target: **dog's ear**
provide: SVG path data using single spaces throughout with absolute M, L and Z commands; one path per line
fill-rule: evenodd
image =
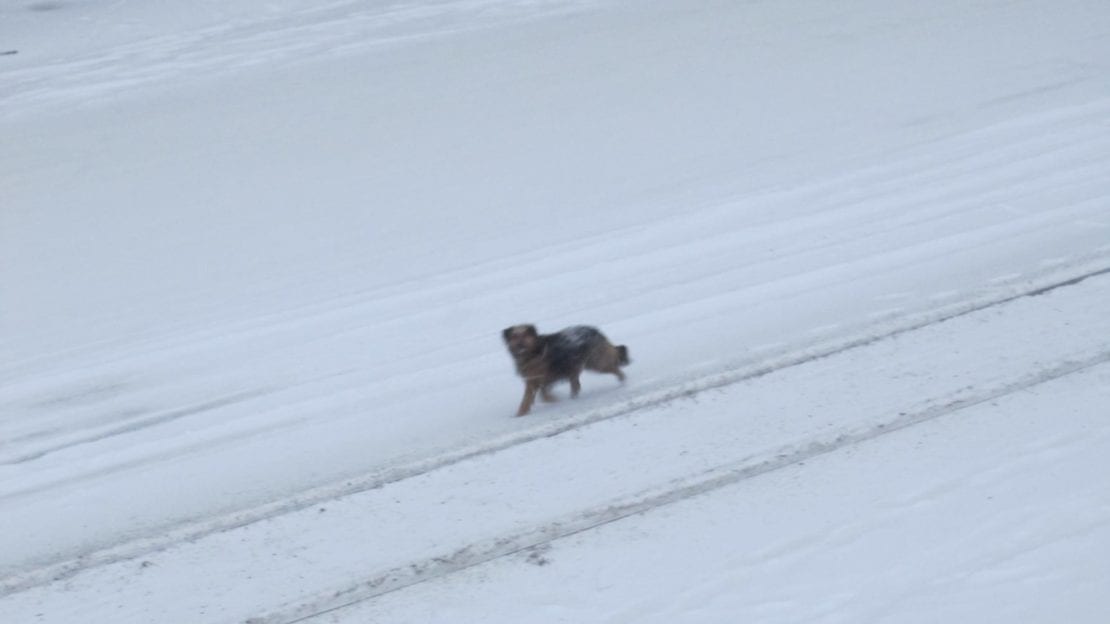
M 509 327 L 503 330 L 502 334 L 505 342 L 508 342 L 512 334 L 517 331 L 523 331 L 524 333 L 533 337 L 538 337 L 538 333 L 536 327 L 531 324 L 523 324 Z

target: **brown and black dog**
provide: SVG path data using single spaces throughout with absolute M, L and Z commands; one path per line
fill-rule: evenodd
M 572 397 L 576 397 L 580 390 L 579 377 L 583 369 L 614 374 L 622 383 L 625 378 L 619 367 L 629 364 L 628 351 L 624 345 L 615 346 L 596 328 L 588 326 L 573 326 L 552 334 L 539 335 L 534 325 L 522 324 L 503 329 L 503 338 L 515 364 L 517 372 L 525 380 L 525 391 L 517 416 L 528 414 L 538 391 L 544 401 L 555 401 L 549 386 L 564 379 L 570 381 Z

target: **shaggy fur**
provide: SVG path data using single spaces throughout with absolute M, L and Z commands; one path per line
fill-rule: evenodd
M 539 335 L 534 325 L 524 324 L 506 328 L 503 332 L 503 338 L 515 364 L 518 373 L 525 381 L 525 392 L 516 416 L 523 416 L 529 412 L 538 392 L 544 401 L 555 401 L 549 389 L 556 382 L 567 379 L 570 383 L 572 397 L 576 397 L 580 390 L 579 377 L 583 369 L 614 374 L 622 383 L 625 378 L 619 367 L 629 364 L 628 351 L 624 345 L 615 346 L 596 328 L 588 326 L 573 326 L 552 334 Z

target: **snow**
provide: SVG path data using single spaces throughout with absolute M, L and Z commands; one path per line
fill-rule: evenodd
M 760 621 L 1000 621 L 1069 613 L 1082 622 L 1105 610 L 1105 525 L 1110 496 L 1091 475 L 1105 470 L 1103 337 L 1110 255 L 1109 8 L 1096 0 L 943 1 L 909 6 L 868 0 L 778 3 L 458 0 L 375 2 L 283 0 L 191 3 L 87 0 L 4 4 L 1 16 L 0 74 L 0 524 L 0 621 L 73 621 L 74 610 L 126 606 L 131 621 L 235 621 L 331 609 L 320 597 L 396 568 L 518 534 L 734 463 L 815 442 L 828 453 L 784 462 L 752 478 L 606 524 L 528 544 L 553 564 L 534 567 L 496 549 L 376 595 L 355 592 L 350 621 L 420 619 L 420 608 L 464 609 L 454 620 L 611 621 L 718 621 L 733 607 Z M 603 375 L 583 379 L 583 394 L 512 419 L 520 389 L 499 330 L 522 321 L 550 329 L 590 323 L 634 355 L 625 386 Z M 964 410 L 842 448 L 831 441 L 955 402 Z M 425 544 L 358 543 L 400 517 Z M 1006 503 L 985 503 L 957 476 L 994 473 Z M 408 507 L 390 517 L 367 516 L 389 488 L 404 488 Z M 729 532 L 723 510 L 740 506 L 763 515 Z M 929 548 L 911 551 L 883 539 L 892 525 Z M 956 515 L 975 540 L 929 528 Z M 1072 491 L 1067 518 L 1032 513 L 1028 501 L 1052 510 Z M 636 441 L 647 459 L 631 474 L 620 469 Z M 898 492 L 939 491 L 908 511 Z M 799 544 L 776 558 L 758 559 L 763 544 Z M 606 573 L 628 579 L 599 594 Z M 470 533 L 468 518 L 483 519 L 487 533 Z M 433 511 L 455 496 L 456 516 Z M 249 576 L 275 583 L 247 591 Z M 582 490 L 540 501 L 547 490 Z
M 665 591 L 635 592 L 647 582 L 674 587 L 679 597 L 702 560 L 682 552 L 702 553 L 706 566 L 723 565 L 714 556 L 767 551 L 738 514 L 752 495 L 735 493 L 779 472 L 817 472 L 792 486 L 794 501 L 816 497 L 839 514 L 854 505 L 858 517 L 846 527 L 824 514 L 803 513 L 771 496 L 756 523 L 781 523 L 839 545 L 838 533 L 849 533 L 864 562 L 894 553 L 880 539 L 899 539 L 905 517 L 918 507 L 960 516 L 948 519 L 944 531 L 990 533 L 976 518 L 964 520 L 966 497 L 1001 488 L 998 498 L 1022 503 L 991 522 L 1003 525 L 993 539 L 952 544 L 959 566 L 930 548 L 927 567 L 892 580 L 884 600 L 926 579 L 994 574 L 999 551 L 1026 553 L 1032 575 L 1055 573 L 1082 580 L 1083 569 L 1110 574 L 1101 537 L 1110 519 L 1104 483 L 1090 478 L 1110 449 L 1110 427 L 1102 407 L 1110 389 L 1110 344 L 1090 340 L 1089 332 L 1110 334 L 1110 317 L 1101 312 L 1110 300 L 1110 276 L 1102 275 L 1037 296 L 1027 296 L 959 315 L 943 322 L 779 370 L 689 398 L 680 398 L 522 443 L 473 449 L 465 459 L 395 479 L 388 477 L 341 497 L 151 552 L 94 567 L 65 582 L 62 596 L 50 585 L 31 588 L 7 600 L 14 620 L 71 621 L 83 613 L 104 613 L 125 621 L 186 621 L 202 611 L 216 621 L 286 622 L 356 603 L 348 621 L 428 621 L 442 600 L 460 605 L 437 616 L 445 621 L 478 621 L 488 612 L 506 609 L 499 621 L 519 619 L 532 603 L 497 600 L 516 585 L 498 581 L 490 604 L 451 597 L 472 597 L 485 567 L 519 569 L 521 551 L 541 545 L 543 557 L 558 561 L 566 544 L 582 565 L 551 566 L 550 574 L 569 575 L 582 583 L 629 558 L 606 550 L 623 547 L 624 539 L 606 537 L 609 527 L 633 523 L 616 533 L 643 535 L 634 525 L 655 522 L 655 511 L 708 499 L 713 511 L 695 511 L 673 539 L 645 537 L 630 550 L 652 552 L 642 540 L 676 551 L 659 557 L 682 565 L 631 566 L 622 575 L 630 589 L 613 597 L 613 608 L 631 609 Z M 1050 547 L 1064 535 L 1087 546 L 1084 558 L 1063 568 L 1044 562 L 1038 549 Z M 783 558 L 838 556 L 807 544 L 818 538 L 779 534 Z M 555 603 L 570 606 L 594 591 L 561 578 L 519 581 L 565 592 Z M 896 497 L 849 504 L 826 492 L 830 483 Z M 1027 332 L 1027 328 L 1047 325 L 1060 314 L 1074 322 L 1053 332 Z M 1031 500 L 1023 494 L 1028 487 L 1054 491 L 1056 498 Z M 743 581 L 718 582 L 715 596 L 731 596 Z M 602 547 L 573 544 L 595 529 Z M 702 617 L 722 622 L 732 610 L 731 597 L 722 610 Z M 841 592 L 837 585 L 801 579 L 821 591 Z M 780 586 L 799 581 L 792 568 L 781 572 Z M 553 617 L 552 621 L 606 619 L 582 614 Z M 854 456 L 874 447 L 883 460 L 862 460 Z M 1079 456 L 1061 473 L 1053 464 L 1070 455 Z M 854 570 L 861 579 L 876 575 L 876 569 L 866 565 Z M 1074 508 L 1062 524 L 1042 519 Z M 393 612 L 367 599 L 387 596 Z M 787 609 L 776 621 L 792 621 L 800 612 Z M 1070 425 L 1060 432 L 1048 427 L 1062 418 Z M 1029 505 L 1039 510 L 1038 518 L 1025 518 Z M 1021 532 L 1032 522 L 1045 530 Z
M 915 429 L 895 432 L 881 441 L 799 463 L 648 514 L 639 515 L 402 590 L 308 621 L 315 622 L 730 622 L 1003 622 L 1102 621 L 1106 613 L 1105 586 L 1110 577 L 1110 531 L 1105 482 L 1090 477 L 1104 472 L 1110 437 L 1104 412 L 1091 407 L 1108 402 L 1109 370 L 1105 366 L 1041 386 L 1029 399 L 1009 397 Z M 1058 431 L 1060 419 L 1067 419 L 1068 431 Z

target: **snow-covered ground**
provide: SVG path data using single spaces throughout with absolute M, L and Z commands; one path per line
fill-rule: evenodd
M 546 435 L 473 449 L 470 455 L 292 512 L 87 569 L 9 597 L 6 605 L 15 621 L 70 622 L 92 615 L 117 622 L 185 622 L 197 617 L 220 622 L 289 622 L 323 613 L 325 621 L 359 622 L 600 621 L 923 621 L 1012 620 L 1011 613 L 1068 613 L 1094 623 L 1107 606 L 1102 594 L 1110 574 L 1110 498 L 1102 474 L 1110 448 L 1110 425 L 1104 409 L 1110 396 L 1110 338 L 1110 318 L 1110 275 L 1103 274 L 1041 294 L 1014 299 L 721 387 L 558 431 L 552 422 Z M 1047 585 L 1051 591 L 1028 592 L 1030 585 Z M 1047 331 L 1061 315 L 1070 322 Z M 1007 610 L 993 612 L 1002 594 Z
M 353 603 L 324 617 L 345 621 L 726 621 L 871 621 L 1044 620 L 1050 612 L 1093 623 L 1107 611 L 1109 490 L 1095 475 L 1107 472 L 1105 310 L 1110 309 L 1110 5 L 1096 0 L 763 2 L 437 0 L 385 2 L 61 0 L 0 5 L 0 528 L 0 621 L 290 621 Z M 499 338 L 502 327 L 529 320 L 544 330 L 591 322 L 632 351 L 628 384 L 587 376 L 582 397 L 511 419 L 521 390 Z

